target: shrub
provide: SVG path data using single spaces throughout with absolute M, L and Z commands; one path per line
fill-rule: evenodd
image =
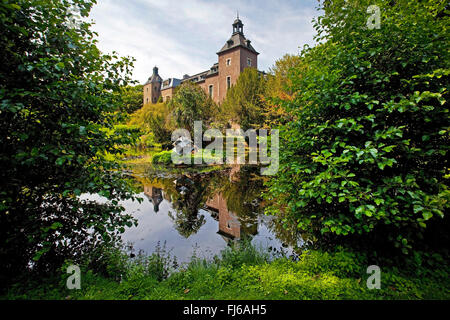
M 172 158 L 171 160 L 172 151 L 163 151 L 153 155 L 152 162 L 154 164 L 162 164 L 167 165 L 172 164 Z
M 120 107 L 120 89 L 129 83 L 133 59 L 104 54 L 97 48 L 90 22 L 86 19 L 95 1 L 85 0 L 70 1 L 71 6 L 78 8 L 83 18 L 78 18 L 69 7 L 69 1 L 53 0 L 0 1 L 0 59 L 2 63 L 0 70 L 0 133 L 2 144 L 0 155 L 0 261 L 0 285 L 2 289 L 17 276 L 25 276 L 31 271 L 40 274 L 51 274 L 69 257 L 78 260 L 82 254 L 101 244 L 118 240 L 124 227 L 132 224 L 132 216 L 125 214 L 117 201 L 133 198 L 130 188 L 122 178 L 120 165 L 109 160 L 106 155 L 112 158 L 123 153 L 119 146 L 134 143 L 136 135 L 121 128 L 114 129 L 114 125 L 120 121 L 121 114 L 116 112 Z M 80 200 L 81 193 L 98 193 L 112 201 L 104 204 Z
M 376 1 L 381 8 L 381 28 L 370 30 L 365 26 L 369 15 L 365 12 L 374 1 L 361 1 L 356 4 L 340 1 L 325 2 L 325 13 L 316 23 L 320 45 L 303 51 L 302 58 L 307 68 L 294 68 L 292 78 L 294 98 L 284 101 L 283 106 L 289 114 L 289 122 L 281 128 L 280 171 L 269 183 L 268 199 L 276 199 L 276 203 L 267 211 L 276 214 L 283 214 L 296 221 L 300 230 L 314 234 L 316 242 L 333 246 L 338 242 L 367 247 L 391 248 L 399 248 L 404 254 L 427 244 L 440 247 L 448 241 L 448 218 L 444 218 L 450 199 L 447 177 L 449 140 L 448 121 L 448 92 L 450 44 L 447 38 L 449 16 L 445 1 Z

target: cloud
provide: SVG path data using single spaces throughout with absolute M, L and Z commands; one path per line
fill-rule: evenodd
M 100 0 L 91 13 L 91 18 L 95 21 L 94 30 L 98 33 L 99 47 L 104 52 L 116 51 L 123 56 L 130 55 L 136 59 L 133 77 L 143 84 L 151 74 L 153 67 L 157 65 L 163 78 L 175 77 L 179 78 L 186 74 L 193 74 L 206 70 L 217 61 L 216 53 L 225 43 L 231 35 L 232 29 L 231 25 L 235 18 L 237 9 L 244 24 L 244 32 L 260 55 L 258 60 L 259 70 L 267 70 L 286 53 L 298 53 L 301 46 L 313 43 L 314 32 L 311 21 L 319 12 L 315 10 L 316 0 L 280 1 L 258 0 L 243 1 L 237 0 L 226 1 L 208 0 L 127 0 Z

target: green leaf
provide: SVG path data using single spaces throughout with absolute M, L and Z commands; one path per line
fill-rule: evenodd
M 430 219 L 433 215 L 432 213 L 428 211 L 424 211 L 422 214 L 424 219 L 425 219 L 425 221 Z

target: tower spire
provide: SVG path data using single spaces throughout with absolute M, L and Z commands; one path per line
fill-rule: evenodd
M 242 22 L 239 18 L 239 13 L 237 10 L 237 17 L 233 24 L 233 34 L 239 33 L 243 35 L 243 24 Z

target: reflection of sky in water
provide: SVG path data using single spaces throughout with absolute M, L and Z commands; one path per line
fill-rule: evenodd
M 142 250 L 145 254 L 151 254 L 155 249 L 159 242 L 161 246 L 166 245 L 166 249 L 181 262 L 186 262 L 193 254 L 195 249 L 197 256 L 210 258 L 226 248 L 228 240 L 224 234 L 219 234 L 219 217 L 213 218 L 212 213 L 208 210 L 200 209 L 198 214 L 205 216 L 205 222 L 196 233 L 191 234 L 188 238 L 183 237 L 175 228 L 174 220 L 169 217 L 169 212 L 175 213 L 172 204 L 165 198 L 161 198 L 158 212 L 155 212 L 153 202 L 143 193 L 138 195 L 144 200 L 141 202 L 128 200 L 119 203 L 126 208 L 126 213 L 130 214 L 139 221 L 137 227 L 126 228 L 125 232 L 122 236 L 125 244 L 132 242 L 135 254 Z M 252 243 L 258 247 L 267 248 L 271 247 L 279 250 L 282 248 L 282 244 L 268 227 L 266 223 L 273 218 L 261 215 L 258 218 L 257 233 L 252 236 Z M 102 202 L 106 200 L 98 195 L 83 195 L 81 199 L 88 199 Z M 229 210 L 222 210 L 216 215 L 225 214 L 229 219 L 230 215 L 236 222 L 236 216 L 232 213 L 228 216 Z M 291 253 L 291 248 L 284 248 L 289 253 Z

